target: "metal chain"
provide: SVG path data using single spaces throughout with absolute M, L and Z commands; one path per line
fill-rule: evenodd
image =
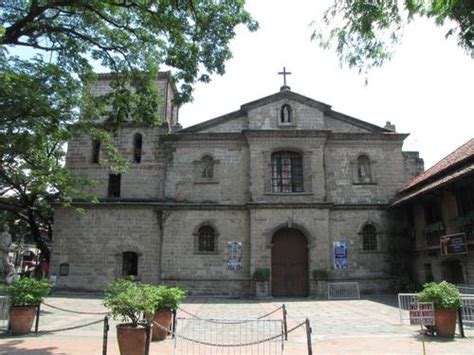
M 59 310 L 66 312 L 78 314 L 97 315 L 106 315 L 110 313 L 106 312 L 90 312 L 74 311 L 62 308 L 48 304 L 44 302 L 41 303 L 41 304 L 54 309 Z
M 208 319 L 202 318 L 185 310 L 178 306 L 178 310 L 190 316 L 199 320 L 202 320 L 210 323 L 221 324 L 242 324 L 254 321 L 254 320 L 229 321 L 212 319 Z M 272 311 L 271 312 L 257 318 L 256 317 L 257 320 L 262 319 L 282 309 L 283 307 L 284 306 L 280 306 L 280 307 Z
M 50 330 L 46 330 L 38 331 L 38 334 L 45 334 L 49 333 L 65 331 L 82 328 L 85 327 L 100 323 L 105 321 L 103 319 L 99 319 L 99 320 L 76 326 L 73 326 L 65 328 L 61 328 Z
M 271 337 L 257 341 L 248 343 L 233 344 L 211 343 L 189 338 L 185 336 L 179 334 L 163 326 L 155 321 L 153 321 L 154 324 L 176 337 L 181 338 L 188 341 L 202 345 L 216 347 L 237 347 L 252 346 L 261 344 L 284 336 L 285 334 L 283 332 Z M 306 320 L 287 331 L 287 335 L 302 326 L 306 324 Z

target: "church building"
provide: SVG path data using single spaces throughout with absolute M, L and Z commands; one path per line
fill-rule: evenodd
M 112 280 L 133 275 L 143 282 L 181 286 L 194 295 L 252 296 L 253 291 L 252 275 L 258 268 L 270 269 L 270 294 L 276 296 L 305 297 L 316 293 L 317 284 L 312 276 L 322 272 L 331 281 L 358 281 L 362 292 L 386 292 L 395 284 L 386 258 L 389 245 L 387 208 L 399 189 L 423 170 L 423 162 L 416 152 L 404 152 L 401 147 L 408 134 L 397 133 L 391 124 L 381 127 L 333 110 L 329 105 L 298 94 L 285 85 L 276 93 L 241 105 L 236 111 L 183 129 L 178 122 L 178 109 L 172 102 L 177 90 L 168 73 L 161 73 L 156 82 L 163 96 L 162 110 L 165 123 L 160 129 L 131 125 L 122 127 L 114 139 L 119 152 L 130 162 L 128 172 L 114 175 L 103 163 L 100 143 L 83 134 L 69 142 L 66 165 L 73 173 L 94 178 L 99 182 L 90 189 L 100 200 L 95 204 L 76 201 L 74 205 L 86 211 L 81 215 L 71 208 L 58 207 L 55 212 L 55 227 L 51 260 L 52 270 L 57 276 L 57 288 L 101 291 Z M 101 74 L 94 90 L 99 93 L 109 90 L 109 74 Z

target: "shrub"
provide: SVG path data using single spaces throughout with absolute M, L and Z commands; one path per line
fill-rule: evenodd
M 269 281 L 270 277 L 270 270 L 267 268 L 258 268 L 254 271 L 253 278 L 254 280 L 260 282 Z
M 39 280 L 32 278 L 22 278 L 21 280 L 15 281 L 7 288 L 7 292 L 10 297 L 11 302 L 12 306 L 31 306 L 40 304 L 46 296 L 50 293 L 51 289 L 50 281 L 46 280 Z
M 424 284 L 421 292 L 417 294 L 417 302 L 433 302 L 435 310 L 455 310 L 460 306 L 461 302 L 459 291 L 456 286 L 445 281 L 439 282 L 441 283 L 432 282 Z
M 155 311 L 155 307 L 158 297 L 157 288 L 153 286 L 144 284 L 142 285 L 138 285 L 131 280 L 119 279 L 110 283 L 106 290 L 103 305 L 110 309 L 113 319 L 119 319 L 123 322 L 130 321 L 133 326 L 137 326 L 139 321 L 144 317 L 151 317 Z
M 157 302 L 155 307 L 156 311 L 169 311 L 177 309 L 177 308 L 181 302 L 187 295 L 186 291 L 176 287 L 158 286 L 157 289 Z

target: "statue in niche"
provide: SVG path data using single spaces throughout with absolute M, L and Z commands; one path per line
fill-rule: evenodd
M 281 111 L 281 123 L 290 123 L 291 121 L 291 111 L 290 106 L 285 104 L 285 105 L 282 106 Z
M 202 158 L 202 177 L 205 178 L 213 178 L 214 172 L 214 161 L 211 156 L 206 156 Z
M 365 182 L 363 183 L 371 182 L 371 178 L 370 165 L 369 159 L 365 156 L 361 156 L 358 160 L 358 178 L 359 182 Z

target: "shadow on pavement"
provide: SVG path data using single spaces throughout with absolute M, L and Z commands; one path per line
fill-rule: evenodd
M 33 354 L 37 355 L 58 354 L 66 354 L 64 353 L 59 353 L 55 350 L 59 349 L 56 347 L 50 347 L 31 349 L 27 349 L 22 347 L 23 340 L 10 340 L 6 342 L 1 344 L 0 345 L 0 354 Z

